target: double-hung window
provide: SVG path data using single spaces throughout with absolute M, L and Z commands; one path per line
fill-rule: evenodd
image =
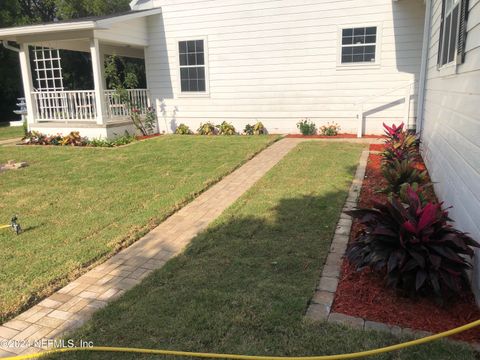
M 205 47 L 204 40 L 189 40 L 187 41 L 179 41 L 178 45 L 179 47 L 180 82 L 182 93 L 206 93 L 206 78 L 205 55 Z
M 374 27 L 362 27 L 346 28 L 342 29 L 341 38 L 341 63 L 344 64 L 367 63 L 375 63 L 376 59 L 377 41 L 377 27 L 373 26 Z
M 454 61 L 457 49 L 459 25 L 460 5 L 460 0 L 444 0 L 443 4 L 441 28 L 440 32 L 438 64 L 441 66 L 445 65 Z
M 438 66 L 440 67 L 452 63 L 462 64 L 465 60 L 467 34 L 468 4 L 468 0 L 442 0 L 442 13 L 440 29 L 438 55 Z

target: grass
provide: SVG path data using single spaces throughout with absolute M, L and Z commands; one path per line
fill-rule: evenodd
M 207 231 L 198 235 L 183 254 L 173 259 L 119 299 L 98 312 L 91 321 L 73 335 L 75 339 L 92 340 L 95 346 L 119 346 L 257 355 L 295 356 L 344 353 L 374 348 L 398 342 L 393 336 L 371 332 L 364 332 L 321 322 L 313 323 L 304 319 L 304 313 L 312 296 L 330 245 L 331 238 L 362 148 L 353 144 L 308 142 L 301 144 L 214 222 Z M 473 354 L 462 346 L 438 343 L 380 356 L 375 359 L 474 359 Z M 77 353 L 68 355 L 68 359 L 148 359 L 154 357 L 124 354 Z
M 76 276 L 85 266 L 105 257 L 135 240 L 159 223 L 171 213 L 265 147 L 277 138 L 272 136 L 242 137 L 198 137 L 165 136 L 114 149 L 26 146 L 20 147 L 0 147 L 0 164 L 10 159 L 27 162 L 29 166 L 21 170 L 1 172 L 0 177 L 0 223 L 7 223 L 13 214 L 17 214 L 25 232 L 17 237 L 9 230 L 0 230 L 0 316 L 3 321 L 25 306 L 36 301 Z
M 11 127 L 13 126 L 4 125 L 0 124 L 0 140 L 5 140 L 10 139 L 19 138 L 23 137 L 24 133 L 23 127 L 19 126 Z

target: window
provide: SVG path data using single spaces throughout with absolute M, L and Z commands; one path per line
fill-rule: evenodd
M 360 63 L 375 63 L 376 59 L 377 28 L 378 27 L 357 27 L 355 28 L 348 28 L 342 29 L 341 58 L 341 64 Z
M 459 35 L 460 12 L 461 14 L 460 5 L 460 0 L 444 0 L 443 3 L 439 43 L 438 65 L 442 66 L 453 62 L 456 58 L 457 48 Z
M 206 92 L 205 61 L 204 40 L 191 40 L 187 41 L 179 41 L 179 58 L 180 70 L 181 92 Z

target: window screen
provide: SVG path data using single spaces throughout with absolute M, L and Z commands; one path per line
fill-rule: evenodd
M 355 28 L 347 28 L 342 30 L 341 59 L 341 63 L 354 63 L 375 62 L 376 51 L 377 29 L 376 27 L 359 27 Z
M 194 40 L 190 41 L 179 41 L 179 59 L 180 67 L 181 89 L 182 92 L 206 92 L 205 67 L 205 63 L 204 40 Z

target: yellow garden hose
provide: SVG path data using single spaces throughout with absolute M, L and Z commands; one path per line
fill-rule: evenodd
M 6 358 L 6 360 L 18 360 L 35 359 L 52 354 L 82 351 L 97 352 L 112 352 L 135 353 L 158 355 L 164 355 L 215 359 L 252 360 L 332 360 L 351 359 L 375 355 L 426 343 L 456 334 L 471 329 L 480 325 L 480 319 L 468 324 L 440 333 L 399 344 L 371 350 L 353 353 L 336 355 L 297 357 L 259 356 L 228 354 L 189 352 L 169 350 L 161 350 L 134 348 L 118 347 L 84 347 L 62 348 L 50 350 L 41 353 L 17 356 Z

